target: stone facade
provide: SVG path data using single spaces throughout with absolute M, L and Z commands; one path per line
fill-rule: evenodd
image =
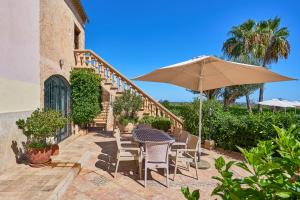
M 29 116 L 34 109 L 44 106 L 44 81 L 53 75 L 60 75 L 68 81 L 71 69 L 75 65 L 74 54 L 74 50 L 75 26 L 78 38 L 77 47 L 80 49 L 84 49 L 85 36 L 84 25 L 87 19 L 79 0 L 28 0 L 24 1 L 16 0 L 2 0 L 0 8 L 0 23 L 2 27 L 0 34 L 0 94 L 1 98 L 0 105 L 0 170 L 4 170 L 11 167 L 16 164 L 16 159 L 23 150 L 23 144 L 26 138 L 17 127 L 15 123 L 19 118 L 25 118 Z
M 41 71 L 40 76 L 40 96 L 41 104 L 43 107 L 44 97 L 44 81 L 53 75 L 59 75 L 63 76 L 67 80 L 69 80 L 70 71 L 75 65 L 74 52 L 73 54 L 74 47 L 75 27 L 80 31 L 79 38 L 79 49 L 84 49 L 85 37 L 84 27 L 84 23 L 80 17 L 76 10 L 73 6 L 71 0 L 64 0 L 66 1 L 58 0 L 41 0 L 40 13 L 40 30 L 41 34 L 40 41 L 40 53 L 41 57 L 40 62 Z

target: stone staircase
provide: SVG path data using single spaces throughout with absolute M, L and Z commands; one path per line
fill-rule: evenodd
M 90 68 L 94 70 L 101 78 L 102 94 L 102 111 L 99 115 L 90 126 L 94 127 L 98 127 L 102 128 L 106 130 L 112 130 L 113 126 L 113 117 L 112 110 L 111 106 L 116 97 L 122 95 L 123 91 L 128 90 L 137 94 L 141 96 L 143 101 L 143 105 L 139 112 L 139 117 L 145 116 L 149 116 L 164 117 L 169 119 L 172 123 L 172 128 L 182 128 L 183 124 L 183 121 L 150 96 L 147 94 L 119 72 L 116 69 L 103 59 L 92 51 L 90 50 L 75 50 L 74 52 L 76 68 Z
M 100 129 L 106 130 L 107 119 L 109 110 L 109 103 L 108 101 L 104 101 L 103 103 L 102 101 L 102 110 L 100 114 L 95 118 L 93 123 L 90 124 L 90 127 L 95 127 L 102 128 Z

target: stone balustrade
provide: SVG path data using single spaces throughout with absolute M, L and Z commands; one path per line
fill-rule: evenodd
M 116 92 L 121 94 L 125 90 L 129 90 L 141 96 L 143 100 L 143 105 L 142 109 L 145 115 L 163 117 L 170 119 L 172 123 L 173 128 L 182 128 L 183 124 L 182 120 L 171 112 L 158 102 L 154 100 L 154 99 L 139 88 L 131 81 L 124 76 L 119 72 L 112 66 L 107 62 L 100 57 L 91 50 L 75 50 L 74 52 L 76 67 L 82 68 L 83 67 L 87 68 L 91 68 L 95 70 L 95 72 L 99 74 L 102 80 L 105 85 L 111 85 L 111 90 L 116 90 Z

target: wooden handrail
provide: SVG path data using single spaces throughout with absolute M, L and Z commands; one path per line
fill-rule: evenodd
M 165 116 L 176 122 L 175 127 L 182 127 L 183 125 L 183 121 L 158 102 L 133 83 L 133 82 L 124 76 L 122 74 L 106 61 L 91 50 L 74 50 L 76 65 L 83 65 L 84 63 L 88 65 L 92 65 L 92 67 L 96 67 L 91 63 L 93 61 L 92 57 L 94 57 L 98 63 L 102 65 L 104 64 L 108 68 L 110 72 L 114 74 L 114 81 L 116 81 L 116 78 L 120 78 L 118 79 L 123 83 L 119 83 L 120 85 L 125 82 L 129 87 L 141 95 L 144 99 L 144 104 L 147 104 L 148 108 L 149 106 L 150 101 L 151 102 L 155 104 L 155 107 L 157 107 L 162 111 L 163 111 Z M 83 63 L 81 59 L 80 61 L 80 56 L 83 56 L 84 61 Z M 88 57 L 89 60 L 85 59 Z M 112 77 L 108 75 L 109 78 Z M 153 113 L 152 109 L 152 105 L 151 110 Z M 151 111 L 150 115 L 152 115 Z M 178 122 L 178 126 L 176 125 Z M 85 62 L 88 61 L 88 63 Z M 115 85 L 117 85 L 116 82 Z M 81 61 L 80 63 L 78 62 Z

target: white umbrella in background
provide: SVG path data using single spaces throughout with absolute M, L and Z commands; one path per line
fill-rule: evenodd
M 300 107 L 300 102 L 298 101 L 292 101 L 291 103 L 296 107 Z
M 274 107 L 281 107 L 285 109 L 285 113 L 286 112 L 286 108 L 293 108 L 296 106 L 292 105 L 294 104 L 286 100 L 272 99 L 273 100 L 268 100 L 260 102 L 258 102 L 258 104 L 263 105 Z
M 187 61 L 164 67 L 158 69 L 148 74 L 135 78 L 134 80 L 157 82 L 168 83 L 183 87 L 192 90 L 200 92 L 199 124 L 199 139 L 201 145 L 202 119 L 202 98 L 203 91 L 215 89 L 229 86 L 247 84 L 252 84 L 283 81 L 294 80 L 294 79 L 280 75 L 270 71 L 265 68 L 257 66 L 226 61 L 212 56 L 202 56 Z M 200 155 L 200 148 L 199 149 L 199 157 Z

